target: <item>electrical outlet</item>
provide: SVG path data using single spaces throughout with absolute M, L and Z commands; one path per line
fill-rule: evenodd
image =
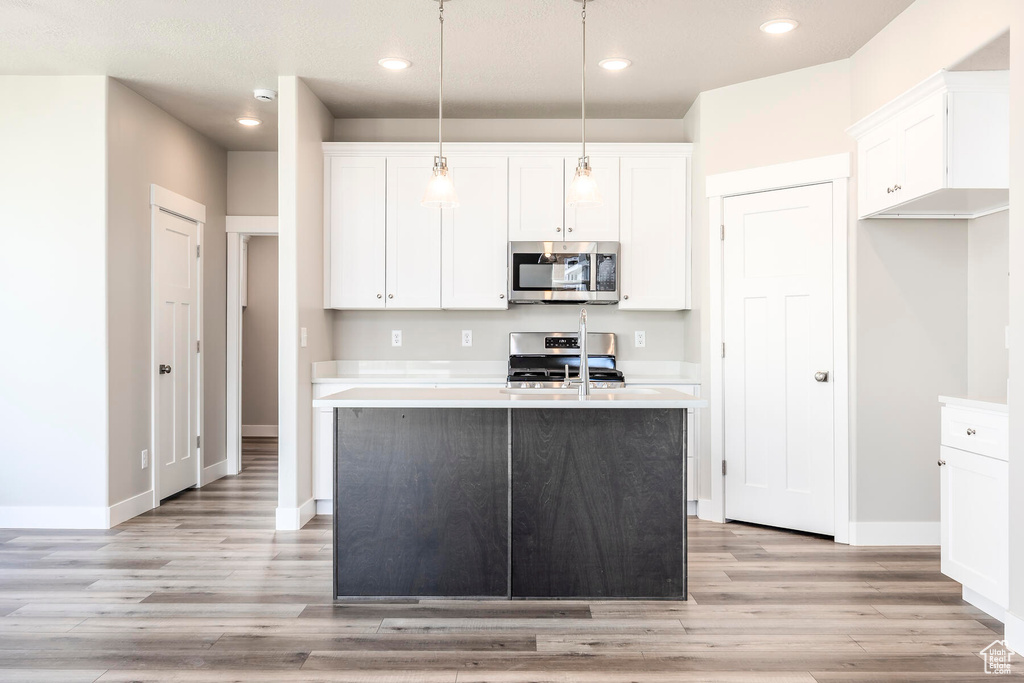
M 471 347 L 473 344 L 472 330 L 462 330 L 461 336 L 462 346 L 465 347 Z
M 391 345 L 394 347 L 402 347 L 402 330 L 391 330 Z
M 646 335 L 645 331 L 635 331 L 635 347 L 640 348 L 645 348 L 646 344 Z
M 148 449 L 141 450 L 141 465 L 142 469 L 147 469 L 149 462 L 149 458 Z

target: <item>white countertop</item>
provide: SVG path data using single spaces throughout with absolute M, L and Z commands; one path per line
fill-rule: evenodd
M 993 400 L 970 397 L 962 397 L 940 396 L 939 399 L 940 404 L 1002 413 L 1008 413 L 1008 406 L 1006 400 Z
M 707 406 L 707 401 L 673 389 L 642 388 L 594 391 L 587 400 L 579 400 L 576 390 L 511 390 L 497 387 L 463 388 L 418 388 L 361 387 L 345 390 L 313 401 L 314 407 L 329 408 L 506 408 L 599 409 L 655 409 L 701 408 Z

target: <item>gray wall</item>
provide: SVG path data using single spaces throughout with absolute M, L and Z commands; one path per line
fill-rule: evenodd
M 1003 211 L 989 216 L 969 221 L 967 230 L 968 238 L 968 392 L 970 396 L 1002 400 L 1006 400 L 1009 354 L 1005 342 L 1005 329 L 1009 322 L 1009 211 Z
M 508 311 L 338 311 L 334 313 L 334 358 L 348 360 L 480 360 L 503 361 L 508 357 L 508 334 L 513 331 L 575 331 L 578 327 L 579 308 L 574 306 L 511 305 Z M 613 306 L 587 306 L 590 331 L 617 333 L 619 343 L 618 358 L 622 360 L 683 360 L 686 313 L 621 311 Z M 403 330 L 403 346 L 397 348 L 390 345 L 390 332 L 395 329 Z M 634 333 L 638 329 L 647 333 L 646 348 L 634 348 Z M 473 330 L 473 347 L 461 347 L 461 330 Z
M 278 152 L 264 152 L 230 151 L 227 155 L 227 214 L 234 216 L 278 216 Z
M 227 152 L 119 82 L 110 79 L 108 91 L 107 283 L 108 291 L 107 339 L 109 363 L 109 456 L 110 504 L 115 504 L 151 489 L 151 470 L 141 468 L 140 451 L 149 447 L 151 410 L 150 257 L 151 230 L 150 184 L 156 184 L 207 206 L 207 222 L 203 230 L 203 264 L 202 337 L 205 374 L 201 404 L 204 412 L 202 457 L 205 468 L 226 458 L 225 437 L 226 250 L 225 219 Z
M 0 526 L 22 526 L 41 523 L 38 513 L 18 509 L 26 506 L 89 508 L 100 519 L 107 505 L 107 399 L 105 197 L 106 78 L 97 76 L 0 76 L 5 105 L 0 106 L 0 232 L 5 240 L 0 253 L 0 318 L 5 333 L 0 334 L 0 509 Z
M 278 425 L 278 238 L 274 236 L 253 236 L 248 241 L 248 290 L 247 305 L 243 312 L 242 397 L 242 425 Z
M 450 119 L 446 118 L 444 124 L 445 141 L 454 142 L 572 142 L 580 139 L 580 123 L 578 119 Z M 437 140 L 437 123 L 435 119 L 337 119 L 334 123 L 334 142 L 429 142 Z M 587 119 L 587 141 L 602 142 L 686 142 L 681 119 Z

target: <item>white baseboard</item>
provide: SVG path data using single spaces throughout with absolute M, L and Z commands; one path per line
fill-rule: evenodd
M 296 530 L 300 529 L 316 515 L 316 503 L 315 499 L 311 498 L 296 508 L 286 508 L 278 507 L 276 511 L 276 529 L 281 531 Z
M 994 601 L 963 585 L 962 590 L 962 599 L 972 605 L 994 618 L 1005 623 L 1006 617 L 1006 609 Z
M 212 465 L 202 468 L 201 475 L 200 487 L 205 486 L 210 483 L 227 475 L 228 471 L 228 462 L 226 458 Z
M 0 528 L 27 529 L 107 529 L 109 510 L 107 506 L 88 507 L 84 506 L 2 506 L 0 510 Z
M 1004 638 L 1007 646 L 1015 652 L 1024 656 L 1024 619 L 1016 615 L 1009 611 L 1005 611 L 1005 623 Z
M 702 520 L 724 523 L 725 520 L 720 516 L 715 508 L 714 503 L 711 499 L 698 499 L 697 504 L 697 516 Z
M 241 430 L 242 437 L 278 437 L 278 425 L 242 425 Z
M 128 520 L 153 508 L 153 492 L 151 488 L 149 490 L 124 500 L 108 508 L 108 528 L 112 528 Z
M 333 499 L 316 499 L 316 515 L 333 515 Z
M 940 544 L 940 526 L 938 522 L 853 522 L 850 525 L 849 544 L 855 546 L 935 546 Z

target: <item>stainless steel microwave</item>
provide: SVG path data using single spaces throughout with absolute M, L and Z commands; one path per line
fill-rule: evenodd
M 509 249 L 509 301 L 513 303 L 570 303 L 612 304 L 619 301 L 619 242 L 511 242 Z

